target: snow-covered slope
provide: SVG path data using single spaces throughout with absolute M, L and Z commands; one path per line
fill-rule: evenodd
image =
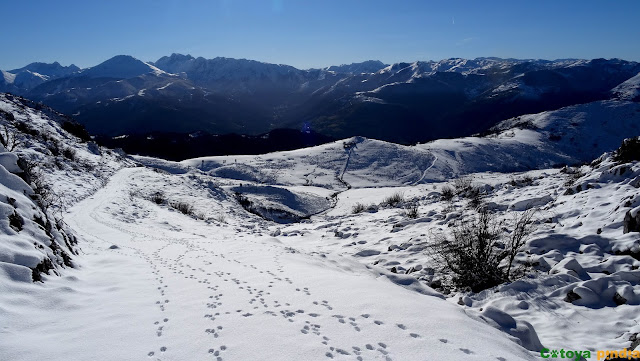
M 590 350 L 595 358 L 596 350 L 633 349 L 638 344 L 634 342 L 640 329 L 635 321 L 640 303 L 640 292 L 638 251 L 640 247 L 637 232 L 624 233 L 624 214 L 637 212 L 639 204 L 640 166 L 638 162 L 617 163 L 607 154 L 589 167 L 539 170 L 525 173 L 475 173 L 468 179 L 485 193 L 482 201 L 500 220 L 505 232 L 510 229 L 513 217 L 528 209 L 534 209 L 537 222 L 524 250 L 516 257 L 519 265 L 533 265 L 524 278 L 479 293 L 457 292 L 448 287 L 448 274 L 441 271 L 434 259 L 433 247 L 438 234 L 450 232 L 456 221 L 473 213 L 471 201 L 462 194 L 449 201 L 441 199 L 441 191 L 456 182 L 389 188 L 368 188 L 352 189 L 341 193 L 334 208 L 311 222 L 278 227 L 276 231 L 283 243 L 295 247 L 302 253 L 353 258 L 367 265 L 374 265 L 423 282 L 447 294 L 448 300 L 526 343 L 531 339 L 524 330 L 529 323 L 544 347 L 560 350 Z M 401 201 L 395 206 L 385 205 L 385 200 L 395 194 L 401 194 Z M 406 207 L 417 206 L 417 217 L 409 218 Z M 354 214 L 354 205 L 364 205 L 362 212 Z M 591 327 L 584 327 L 587 319 Z M 573 293 L 580 298 L 568 297 Z
M 4 79 L 5 85 L 0 80 L 0 91 L 10 91 L 16 93 L 22 93 L 31 89 L 47 81 L 70 75 L 80 70 L 76 65 L 63 66 L 57 62 L 49 64 L 36 62 L 28 65 L 24 67 L 7 71 L 1 71 Z M 7 85 L 12 83 L 12 87 Z
M 313 148 L 254 156 L 205 157 L 176 163 L 141 156 L 135 159 L 151 167 L 129 167 L 135 163 L 108 150 L 84 143 L 60 129 L 63 116 L 23 98 L 1 95 L 2 119 L 20 138 L 13 152 L 0 155 L 0 193 L 17 199 L 0 204 L 6 215 L 0 279 L 0 359 L 21 360 L 45 359 L 274 360 L 427 360 L 535 360 L 542 348 L 598 351 L 634 349 L 640 329 L 635 321 L 640 300 L 639 235 L 624 217 L 639 213 L 640 166 L 637 160 L 617 161 L 610 152 L 580 168 L 542 169 L 521 173 L 496 173 L 502 171 L 585 161 L 595 153 L 616 148 L 621 139 L 637 132 L 639 104 L 621 101 L 597 102 L 511 119 L 500 124 L 492 135 L 440 141 L 409 147 L 358 137 Z M 500 233 L 513 231 L 512 218 L 535 209 L 534 228 L 514 264 L 522 276 L 477 293 L 456 289 L 452 274 L 439 266 L 432 252 L 441 234 L 448 236 L 458 221 L 474 215 L 474 201 L 464 191 L 443 199 L 444 188 L 464 184 L 449 178 L 466 173 L 479 195 L 478 199 L 500 222 Z M 75 268 L 55 268 L 61 277 L 43 276 L 44 283 L 30 283 L 26 261 L 55 257 L 35 218 L 38 209 L 29 196 L 29 186 L 10 172 L 19 172 L 13 153 L 38 162 L 44 178 L 72 207 L 50 205 L 76 233 L 80 252 L 72 257 Z M 25 219 L 23 231 L 15 232 L 10 221 L 12 211 Z
M 395 186 L 446 180 L 470 173 L 491 171 L 498 172 L 510 172 L 544 168 L 588 162 L 606 152 L 617 148 L 625 137 L 640 135 L 640 104 L 626 101 L 602 101 L 563 108 L 559 110 L 523 116 L 504 121 L 493 129 L 494 133 L 483 137 L 471 137 L 455 139 L 444 139 L 414 146 L 404 146 L 371 139 L 357 137 L 312 148 L 254 156 L 206 157 L 175 163 L 139 157 L 143 163 L 156 164 L 160 163 L 168 169 L 181 170 L 196 168 L 218 177 L 274 184 L 317 186 L 332 189 L 342 189 L 347 186 L 356 188 L 382 186 Z
M 638 101 L 640 100 L 640 73 L 633 77 L 616 87 L 612 91 L 613 95 L 619 99 L 625 100 Z
M 66 208 L 95 192 L 118 169 L 134 163 L 92 143 L 82 143 L 79 139 L 62 129 L 62 123 L 72 124 L 68 119 L 49 108 L 38 105 L 23 98 L 6 94 L 0 94 L 0 207 L 4 216 L 0 217 L 4 223 L 0 231 L 1 242 L 0 263 L 4 277 L 14 281 L 24 282 L 46 279 L 46 275 L 60 274 L 62 267 L 73 265 L 73 257 L 78 254 L 79 245 L 76 235 L 65 223 L 62 215 Z
M 126 166 L 134 166 L 134 162 L 111 150 L 103 148 L 92 142 L 83 141 L 63 129 L 64 124 L 74 124 L 73 120 L 51 109 L 21 97 L 7 94 L 0 94 L 0 109 L 5 115 L 10 114 L 11 120 L 4 122 L 8 127 L 8 131 L 16 136 L 16 145 L 12 151 L 19 156 L 37 165 L 41 171 L 46 182 L 50 186 L 56 200 L 54 208 L 63 209 L 74 204 L 93 193 L 102 186 L 115 171 Z

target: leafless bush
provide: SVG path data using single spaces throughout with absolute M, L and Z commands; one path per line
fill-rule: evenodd
M 17 121 L 19 122 L 14 123 L 14 125 L 17 131 L 33 136 L 37 136 L 40 134 L 38 130 L 34 128 L 33 128 L 26 123 L 21 121 Z
M 513 229 L 509 235 L 506 242 L 507 262 L 507 266 L 506 275 L 507 279 L 511 279 L 512 275 L 512 266 L 516 256 L 523 248 L 529 236 L 535 229 L 535 221 L 536 209 L 530 209 L 520 213 L 514 214 L 512 220 Z
M 419 213 L 418 209 L 418 205 L 416 202 L 415 204 L 409 205 L 409 206 L 405 208 L 405 213 L 408 218 L 414 219 L 418 217 Z
M 461 196 L 465 196 L 467 192 L 471 190 L 473 181 L 471 177 L 460 177 L 456 179 L 455 178 L 453 186 L 454 185 L 456 195 Z
M 512 186 L 516 187 L 520 187 L 529 186 L 533 184 L 534 180 L 531 176 L 527 175 L 526 175 L 516 178 L 511 178 L 510 182 L 509 182 Z
M 62 153 L 62 154 L 64 157 L 72 161 L 75 161 L 76 159 L 76 150 L 70 147 L 65 147 Z
M 469 206 L 473 208 L 478 208 L 482 206 L 483 204 L 484 198 L 486 194 L 485 190 L 478 186 L 471 186 L 467 192 L 466 191 L 466 195 L 469 200 Z
M 5 124 L 0 132 L 0 143 L 10 152 L 16 149 L 17 146 L 21 144 L 16 135 L 15 131 L 11 129 Z
M 389 196 L 382 201 L 381 205 L 384 206 L 394 207 L 399 205 L 404 202 L 404 197 L 402 193 L 401 192 L 397 192 L 390 196 Z
M 567 178 L 565 182 L 565 186 L 572 186 L 577 180 L 583 176 L 584 176 L 584 174 L 580 168 L 581 167 L 564 167 L 559 171 L 562 173 L 567 174 Z
M 451 201 L 455 195 L 454 189 L 449 186 L 444 186 L 441 190 L 441 199 L 445 201 Z
M 36 162 L 27 160 L 19 157 L 18 164 L 23 171 L 21 175 L 24 181 L 31 186 L 35 194 L 33 198 L 37 201 L 41 208 L 46 209 L 60 201 L 60 197 L 54 192 L 46 181 L 41 170 Z
M 522 250 L 527 238 L 534 230 L 533 222 L 534 210 L 526 211 L 514 217 L 513 221 L 514 229 L 506 236 L 502 230 L 503 222 L 498 221 L 495 215 L 486 209 L 479 209 L 471 219 L 461 219 L 456 221 L 451 228 L 451 238 L 442 233 L 435 236 L 435 244 L 431 250 L 434 257 L 444 270 L 452 273 L 454 286 L 461 288 L 471 288 L 472 291 L 477 292 L 497 285 L 512 278 L 512 268 L 516 255 Z
M 194 210 L 193 205 L 190 204 L 185 202 L 179 201 L 177 202 L 171 202 L 169 205 L 173 208 L 177 210 L 186 215 L 194 216 Z
M 158 205 L 163 204 L 166 202 L 166 198 L 163 192 L 161 191 L 157 191 L 151 195 L 150 200 Z
M 352 214 L 356 214 L 364 212 L 366 210 L 367 206 L 363 204 L 358 202 L 352 208 Z

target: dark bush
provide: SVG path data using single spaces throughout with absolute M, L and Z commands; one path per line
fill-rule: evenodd
M 466 196 L 467 192 L 469 192 L 472 188 L 473 179 L 469 177 L 461 177 L 454 180 L 455 195 L 462 196 Z
M 14 121 L 15 119 L 14 115 L 12 113 L 5 111 L 1 109 L 0 110 L 0 116 L 4 117 L 6 120 L 10 121 Z
M 397 192 L 392 195 L 384 199 L 381 205 L 384 206 L 394 207 L 404 202 L 404 197 L 402 193 L 398 192 Z
M 418 204 L 416 203 L 417 204 L 413 204 L 405 208 L 406 216 L 409 218 L 414 219 L 418 217 L 419 213 L 418 208 Z
M 15 128 L 22 133 L 34 136 L 38 136 L 40 132 L 36 129 L 31 127 L 31 126 L 24 122 L 20 121 L 15 123 Z
M 467 287 L 476 292 L 495 286 L 510 279 L 512 275 L 512 267 L 516 256 L 522 249 L 528 236 L 533 230 L 533 219 L 534 211 L 526 211 L 515 217 L 513 221 L 513 229 L 507 237 L 502 231 L 503 223 L 498 221 L 495 216 L 486 209 L 480 209 L 473 218 L 469 219 L 456 221 L 451 228 L 452 237 L 450 238 L 442 234 L 437 235 L 432 249 L 434 257 L 444 270 L 453 274 L 453 282 L 456 287 L 463 289 Z
M 9 223 L 10 227 L 14 229 L 16 232 L 20 232 L 23 228 L 24 224 L 24 221 L 22 217 L 14 210 L 14 212 L 13 213 L 9 215 Z
M 72 121 L 67 121 L 62 122 L 62 128 L 69 133 L 79 138 L 84 142 L 91 141 L 91 136 L 84 126 L 78 122 Z
M 366 210 L 366 206 L 364 204 L 360 203 L 356 203 L 352 208 L 352 214 L 357 214 L 362 212 Z
M 623 140 L 621 145 L 614 153 L 614 160 L 622 163 L 640 160 L 640 137 L 636 138 L 631 138 Z
M 175 209 L 186 215 L 194 215 L 194 210 L 192 205 L 188 203 L 184 202 L 174 202 L 170 203 L 170 206 Z
M 151 201 L 159 205 L 162 204 L 163 204 L 167 201 L 166 200 L 164 193 L 160 191 L 158 191 L 151 195 Z
M 454 189 L 448 186 L 444 186 L 441 190 L 441 199 L 447 201 L 451 201 L 455 195 Z
M 5 124 L 0 131 L 0 143 L 4 146 L 6 150 L 11 151 L 15 150 L 16 147 L 21 144 L 21 143 L 16 136 L 16 132 L 10 128 Z
M 72 148 L 68 147 L 66 147 L 65 149 L 64 147 L 63 153 L 62 153 L 64 157 L 70 160 L 75 161 L 76 159 L 76 150 Z
M 469 200 L 469 204 L 472 208 L 476 208 L 480 207 L 483 203 L 484 198 L 486 194 L 486 192 L 480 187 L 476 186 L 472 186 L 466 193 L 466 197 L 467 196 Z
M 516 178 L 512 178 L 509 183 L 513 186 L 516 187 L 520 187 L 529 186 L 533 184 L 534 180 L 532 177 L 528 175 L 524 175 L 524 176 Z

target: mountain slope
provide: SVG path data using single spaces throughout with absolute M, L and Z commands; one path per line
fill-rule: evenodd
M 617 99 L 635 101 L 637 102 L 640 101 L 640 72 L 637 75 L 631 78 L 612 89 L 612 93 Z
M 233 179 L 292 185 L 310 185 L 339 190 L 346 186 L 357 188 L 381 186 L 395 186 L 442 181 L 475 172 L 513 172 L 578 164 L 591 161 L 604 153 L 616 149 L 624 138 L 640 135 L 640 103 L 617 101 L 600 101 L 537 114 L 526 115 L 504 121 L 494 128 L 494 133 L 483 137 L 469 137 L 454 139 L 444 139 L 414 146 L 406 146 L 358 137 L 306 149 L 257 156 L 203 157 L 177 163 L 156 161 L 162 163 L 169 169 L 183 169 L 196 168 L 214 175 L 233 174 Z M 141 162 L 146 162 L 148 158 L 140 157 Z
M 162 72 L 160 70 L 153 66 L 127 55 L 118 55 L 100 64 L 90 68 L 85 69 L 79 72 L 76 76 L 81 76 L 93 78 L 111 78 L 126 79 L 142 75 L 153 72 L 157 74 Z
M 26 93 L 29 97 L 69 114 L 74 114 L 94 132 L 104 135 L 124 135 L 137 128 L 143 133 L 155 131 L 182 132 L 206 131 L 221 134 L 233 132 L 255 136 L 279 128 L 300 129 L 304 125 L 323 135 L 340 138 L 358 135 L 405 144 L 414 144 L 435 139 L 466 136 L 485 131 L 500 121 L 513 117 L 611 98 L 613 88 L 640 73 L 640 64 L 617 59 L 571 60 L 546 61 L 487 58 L 432 61 L 394 64 L 381 68 L 382 64 L 371 62 L 348 65 L 337 70 L 319 69 L 302 70 L 289 66 L 242 59 L 193 57 L 189 55 L 172 54 L 151 64 L 126 56 L 117 56 L 97 66 L 37 85 L 44 80 L 35 73 L 24 72 L 22 82 L 33 88 Z M 5 90 L 25 92 L 10 75 L 4 82 Z M 117 123 L 110 123 L 111 119 L 122 119 Z

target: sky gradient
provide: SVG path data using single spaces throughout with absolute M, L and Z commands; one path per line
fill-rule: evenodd
M 57 61 L 64 65 L 92 66 L 119 54 L 131 55 L 145 61 L 152 61 L 175 52 L 208 58 L 219 56 L 288 64 L 302 69 L 377 59 L 386 63 L 492 56 L 507 58 L 619 58 L 640 62 L 640 0 L 472 1 L 449 1 L 311 0 L 190 0 L 0 1 L 1 22 L 0 51 L 0 69 L 9 70 L 37 61 L 48 62 Z

